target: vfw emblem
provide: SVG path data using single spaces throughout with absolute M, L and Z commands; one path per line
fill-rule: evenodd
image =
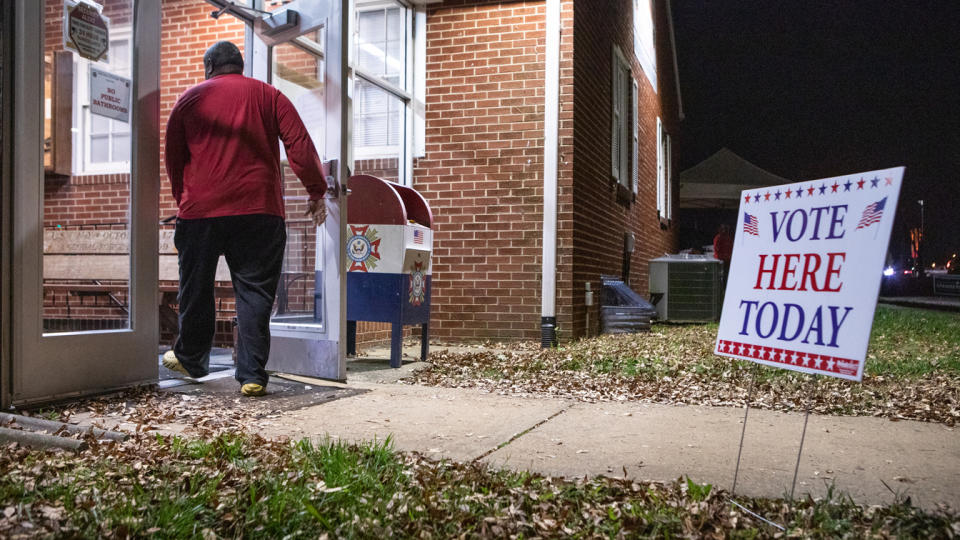
M 409 302 L 414 306 L 419 306 L 425 301 L 425 278 L 423 270 L 423 263 L 417 262 L 414 266 L 410 276 L 409 287 Z
M 358 226 L 350 225 L 351 232 L 352 236 L 348 239 L 347 246 L 347 255 L 351 263 L 348 271 L 360 271 L 365 272 L 375 269 L 380 259 L 379 250 L 381 239 L 378 235 L 377 231 L 368 225 L 364 226 Z

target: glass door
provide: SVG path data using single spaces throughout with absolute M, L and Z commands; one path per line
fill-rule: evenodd
M 287 245 L 274 314 L 271 320 L 271 347 L 268 370 L 338 380 L 345 380 L 346 296 L 345 252 L 342 240 L 345 236 L 345 188 L 352 164 L 350 137 L 350 79 L 348 71 L 350 1 L 346 0 L 298 0 L 289 3 L 254 6 L 267 9 L 250 22 L 253 29 L 247 43 L 252 48 L 250 74 L 272 84 L 287 96 L 296 107 L 322 159 L 331 164 L 326 197 L 327 219 L 319 228 L 303 216 L 307 205 L 307 193 L 289 168 L 285 166 L 283 189 L 287 222 Z M 275 21 L 296 21 L 279 33 L 272 31 Z
M 286 156 L 281 146 L 283 165 L 283 194 L 286 216 L 287 243 L 277 301 L 272 319 L 274 332 L 293 328 L 318 332 L 325 332 L 325 306 L 322 283 L 324 261 L 329 258 L 324 254 L 326 235 L 317 234 L 319 230 L 305 214 L 309 196 L 286 162 Z M 322 29 L 301 38 L 309 39 L 314 46 L 310 52 L 289 43 L 282 43 L 271 48 L 271 72 L 270 83 L 283 93 L 294 104 L 318 151 L 323 152 L 325 119 L 324 88 L 324 70 L 322 48 Z M 332 189 L 326 198 L 330 200 L 333 194 Z
M 156 381 L 158 330 L 157 276 L 158 270 L 159 97 L 160 3 L 135 0 L 103 0 L 99 3 L 69 0 L 16 1 L 14 124 L 19 132 L 14 142 L 12 357 L 12 403 L 31 403 Z

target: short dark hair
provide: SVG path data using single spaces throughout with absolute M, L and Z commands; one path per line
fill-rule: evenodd
M 243 58 L 238 47 L 234 44 L 228 41 L 218 41 L 207 49 L 203 58 L 204 66 L 207 71 L 214 71 L 229 65 L 235 66 L 242 70 L 244 66 Z

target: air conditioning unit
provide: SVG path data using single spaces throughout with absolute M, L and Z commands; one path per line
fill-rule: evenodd
M 658 319 L 662 321 L 687 322 L 696 322 L 719 321 L 723 298 L 722 281 L 722 262 L 706 255 L 681 255 L 668 255 L 649 261 L 650 289 L 652 301 L 656 308 Z

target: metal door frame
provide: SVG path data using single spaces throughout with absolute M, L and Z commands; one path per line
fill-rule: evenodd
M 43 95 L 44 3 L 33 0 L 15 0 L 13 123 L 17 128 L 17 137 L 12 142 L 12 277 L 10 362 L 10 393 L 3 406 L 37 403 L 111 390 L 156 381 L 158 374 L 157 346 L 159 339 L 157 300 L 158 261 L 159 129 L 160 84 L 160 1 L 134 0 L 133 26 L 132 151 L 130 181 L 130 328 L 123 330 L 53 334 L 42 334 L 43 204 L 44 178 L 42 153 L 44 100 Z

